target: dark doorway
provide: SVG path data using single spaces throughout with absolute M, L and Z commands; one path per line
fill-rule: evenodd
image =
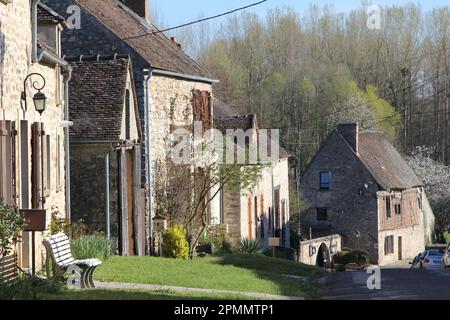
M 319 248 L 317 255 L 316 264 L 317 266 L 322 268 L 326 268 L 329 266 L 330 262 L 330 255 L 328 247 L 323 242 Z

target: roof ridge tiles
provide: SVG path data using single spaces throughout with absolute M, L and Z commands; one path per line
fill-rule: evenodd
M 105 61 L 113 61 L 121 59 L 130 59 L 130 55 L 129 54 L 125 54 L 113 53 L 115 54 L 106 55 L 102 55 L 98 54 L 94 55 L 87 55 L 67 56 L 63 56 L 63 59 L 71 63 L 80 62 L 84 62 Z

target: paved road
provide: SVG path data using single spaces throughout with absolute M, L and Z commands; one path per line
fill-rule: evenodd
M 369 290 L 367 287 L 367 280 L 370 275 L 363 271 L 346 272 L 330 273 L 324 285 L 329 289 L 327 296 L 323 299 L 354 300 L 418 300 L 441 299 L 450 300 L 450 269 L 427 270 L 421 269 L 397 269 L 381 269 L 381 290 Z

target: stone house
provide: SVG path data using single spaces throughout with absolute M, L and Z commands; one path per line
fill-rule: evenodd
M 155 174 L 155 164 L 166 161 L 167 152 L 166 145 L 168 136 L 176 126 L 192 126 L 194 119 L 194 111 L 193 100 L 201 101 L 200 111 L 206 114 L 200 115 L 200 119 L 210 119 L 212 112 L 211 98 L 212 94 L 212 84 L 216 82 L 204 68 L 184 53 L 179 44 L 173 39 L 169 39 L 152 24 L 149 16 L 150 0 L 138 0 L 134 1 L 122 0 L 42 0 L 56 9 L 61 14 L 69 17 L 68 10 L 69 6 L 76 5 L 80 10 L 81 29 L 73 28 L 62 33 L 63 52 L 67 55 L 107 55 L 118 53 L 130 55 L 133 66 L 137 101 L 143 134 L 141 183 L 146 192 L 146 207 L 147 239 L 152 230 L 151 217 L 155 216 L 154 195 L 151 190 Z M 147 245 L 147 252 L 151 251 Z
M 64 122 L 67 118 L 68 105 L 65 85 L 70 77 L 71 69 L 68 63 L 61 59 L 60 33 L 66 26 L 64 19 L 51 9 L 35 0 L 17 0 L 11 1 L 1 0 L 0 5 L 0 140 L 1 155 L 0 160 L 0 201 L 17 206 L 21 209 L 45 209 L 48 222 L 52 212 L 62 217 L 70 218 L 69 190 L 67 189 L 66 168 L 68 133 Z M 44 254 L 41 244 L 43 232 L 35 232 L 35 246 L 33 251 L 31 232 L 24 232 L 22 241 L 18 246 L 18 265 L 25 269 L 33 269 L 32 251 L 36 252 L 34 266 L 37 271 L 41 268 Z M 35 108 L 33 99 L 39 91 L 46 96 L 46 108 L 41 114 Z
M 360 131 L 356 123 L 338 125 L 324 142 L 310 163 L 301 180 L 301 193 L 309 209 L 302 215 L 301 222 L 303 233 L 308 235 L 311 227 L 313 238 L 334 234 L 342 235 L 342 246 L 369 251 L 371 263 L 383 265 L 400 260 L 412 258 L 424 249 L 427 242 L 431 242 L 434 218 L 423 189 L 423 185 L 398 152 L 381 132 Z
M 280 238 L 280 246 L 290 247 L 289 212 L 289 166 L 288 161 L 289 155 L 283 148 L 279 147 L 280 153 L 280 159 L 272 161 L 270 166 L 263 168 L 260 180 L 256 182 L 253 190 L 230 190 L 226 185 L 221 191 L 219 196 L 212 201 L 210 218 L 212 225 L 224 225 L 227 237 L 233 246 L 237 247 L 242 238 L 255 239 L 262 239 L 266 247 L 268 247 L 268 237 L 275 237 Z M 248 131 L 253 129 L 255 134 L 251 135 L 246 143 L 251 143 L 257 146 L 259 142 L 257 133 L 259 129 L 255 114 L 239 115 L 225 104 L 214 98 L 214 127 L 225 134 L 227 129 Z
M 142 212 L 140 175 L 141 163 L 140 149 L 141 130 L 135 92 L 131 61 L 128 56 L 107 56 L 80 57 L 66 58 L 73 70 L 69 86 L 70 116 L 73 126 L 70 132 L 72 221 L 82 220 L 96 230 L 100 230 L 115 240 L 119 253 L 123 255 L 143 255 L 145 251 L 145 217 Z

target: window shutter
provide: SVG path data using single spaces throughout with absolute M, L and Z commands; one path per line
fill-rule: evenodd
M 2 120 L 0 122 L 0 202 L 5 203 L 6 201 L 6 183 L 7 185 L 6 176 L 6 138 L 7 134 L 6 127 L 6 121 Z
M 29 198 L 30 194 L 29 161 L 29 146 L 30 144 L 28 126 L 28 121 L 22 120 L 20 123 L 20 147 L 21 153 L 20 151 L 21 185 L 21 207 L 25 209 L 30 208 Z
M 11 151 L 10 158 L 11 176 L 10 180 L 11 190 L 11 204 L 17 204 L 16 175 L 16 137 L 17 133 L 16 130 L 15 121 L 11 122 L 11 129 L 9 137 L 10 141 Z
M 14 164 L 15 160 L 15 129 L 14 122 L 10 121 L 0 121 L 0 144 L 1 156 L 0 160 L 1 174 L 1 182 L 0 201 L 6 204 L 11 205 L 15 204 L 15 168 Z
M 203 129 L 206 130 L 211 128 L 212 122 L 212 98 L 210 92 L 206 91 L 194 90 L 193 93 L 193 97 L 194 121 L 201 121 L 203 124 Z
M 43 194 L 46 198 L 48 196 L 51 189 L 51 170 L 50 161 L 51 157 L 50 152 L 51 148 L 50 143 L 50 136 L 45 134 L 44 128 L 42 127 L 41 143 L 42 171 Z
M 42 209 L 43 207 L 42 169 L 42 127 L 41 123 L 33 123 L 32 128 L 32 207 L 36 209 Z

